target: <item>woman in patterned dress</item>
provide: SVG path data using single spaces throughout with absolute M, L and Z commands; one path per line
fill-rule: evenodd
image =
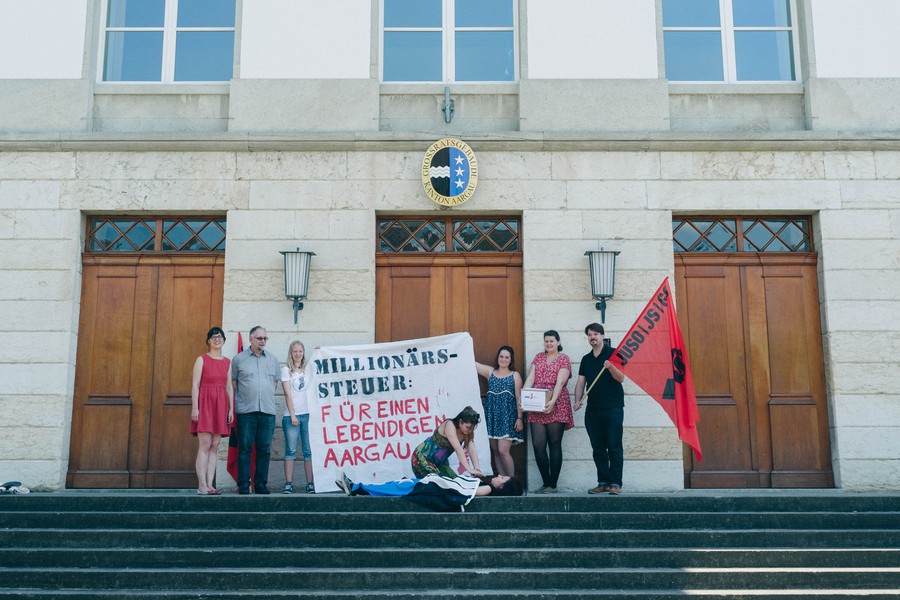
M 454 418 L 443 421 L 433 434 L 420 444 L 414 451 L 411 457 L 411 466 L 416 478 L 423 478 L 430 473 L 455 478 L 458 474 L 448 464 L 450 456 L 455 453 L 465 473 L 476 477 L 484 474 L 480 470 L 478 457 L 474 443 L 474 431 L 480 421 L 480 414 L 468 405 Z
M 522 410 L 519 406 L 519 399 L 522 386 L 521 376 L 515 370 L 513 348 L 502 345 L 497 354 L 494 367 L 475 362 L 477 373 L 488 381 L 488 392 L 484 402 L 485 419 L 491 449 L 498 474 L 513 477 L 515 473 L 515 466 L 510 451 L 512 445 L 523 441 L 524 420 Z
M 530 412 L 528 418 L 535 457 L 544 485 L 537 491 L 543 493 L 556 493 L 562 462 L 562 439 L 565 430 L 571 429 L 574 425 L 573 413 L 567 385 L 571 375 L 571 364 L 568 356 L 562 353 L 559 334 L 554 329 L 544 332 L 544 352 L 538 353 L 533 360 L 524 384 L 524 388 L 535 388 L 552 390 L 552 395 L 543 412 Z

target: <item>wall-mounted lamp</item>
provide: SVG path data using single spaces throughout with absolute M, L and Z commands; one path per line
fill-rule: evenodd
M 589 259 L 592 297 L 597 300 L 596 307 L 601 313 L 601 324 L 605 323 L 605 317 L 606 301 L 614 297 L 615 279 L 615 268 L 616 256 L 621 252 L 617 251 L 606 251 L 602 249 L 584 252 Z
M 303 309 L 303 301 L 307 295 L 311 258 L 315 252 L 302 251 L 298 248 L 294 251 L 279 251 L 284 257 L 284 291 L 287 298 L 293 301 L 294 317 L 294 324 L 298 323 L 298 311 Z

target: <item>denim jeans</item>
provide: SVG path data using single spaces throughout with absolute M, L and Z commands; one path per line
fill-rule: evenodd
M 285 442 L 284 460 L 289 461 L 295 460 L 297 456 L 297 452 L 298 440 L 301 444 L 302 455 L 305 461 L 311 460 L 311 453 L 309 443 L 309 413 L 297 415 L 298 425 L 292 425 L 292 419 L 288 416 L 284 416 L 282 420 L 282 426 L 284 434 Z
M 256 453 L 256 465 L 253 484 L 256 486 L 261 485 L 266 485 L 268 478 L 268 473 L 271 451 L 271 443 L 274 435 L 275 415 L 259 412 L 237 414 L 238 444 L 238 488 L 248 488 L 250 484 L 250 472 L 251 454 L 255 443 Z
M 598 485 L 622 485 L 623 467 L 623 430 L 624 408 L 600 408 L 586 411 L 584 423 L 593 449 L 593 458 L 597 471 Z

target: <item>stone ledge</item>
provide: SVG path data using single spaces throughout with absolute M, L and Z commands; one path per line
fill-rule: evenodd
M 560 133 L 537 132 L 470 133 L 464 136 L 475 151 L 726 151 L 771 151 L 782 150 L 807 151 L 900 150 L 900 134 L 884 133 L 853 133 L 810 131 L 753 133 L 749 132 L 705 133 L 642 131 L 638 132 Z M 52 135 L 10 133 L 0 134 L 0 151 L 56 152 L 61 151 L 234 151 L 239 152 L 262 151 L 422 151 L 439 135 L 435 133 L 380 131 L 376 132 L 336 132 L 304 133 L 295 135 L 246 133 L 95 133 L 77 132 Z

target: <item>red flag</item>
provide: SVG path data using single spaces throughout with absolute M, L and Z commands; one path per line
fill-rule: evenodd
M 238 463 L 237 465 L 238 451 L 237 420 L 237 416 L 235 413 L 235 418 L 232 424 L 229 439 L 229 443 L 226 467 L 227 471 L 235 481 L 238 481 Z M 237 355 L 243 351 L 242 333 L 238 331 L 237 346 Z M 255 470 L 255 445 L 251 455 L 251 481 Z
M 610 361 L 644 391 L 660 404 L 677 428 L 679 439 L 688 444 L 693 450 L 698 461 L 703 460 L 696 425 L 699 420 L 694 387 L 688 358 L 668 282 L 666 278 L 647 304 L 617 348 Z

